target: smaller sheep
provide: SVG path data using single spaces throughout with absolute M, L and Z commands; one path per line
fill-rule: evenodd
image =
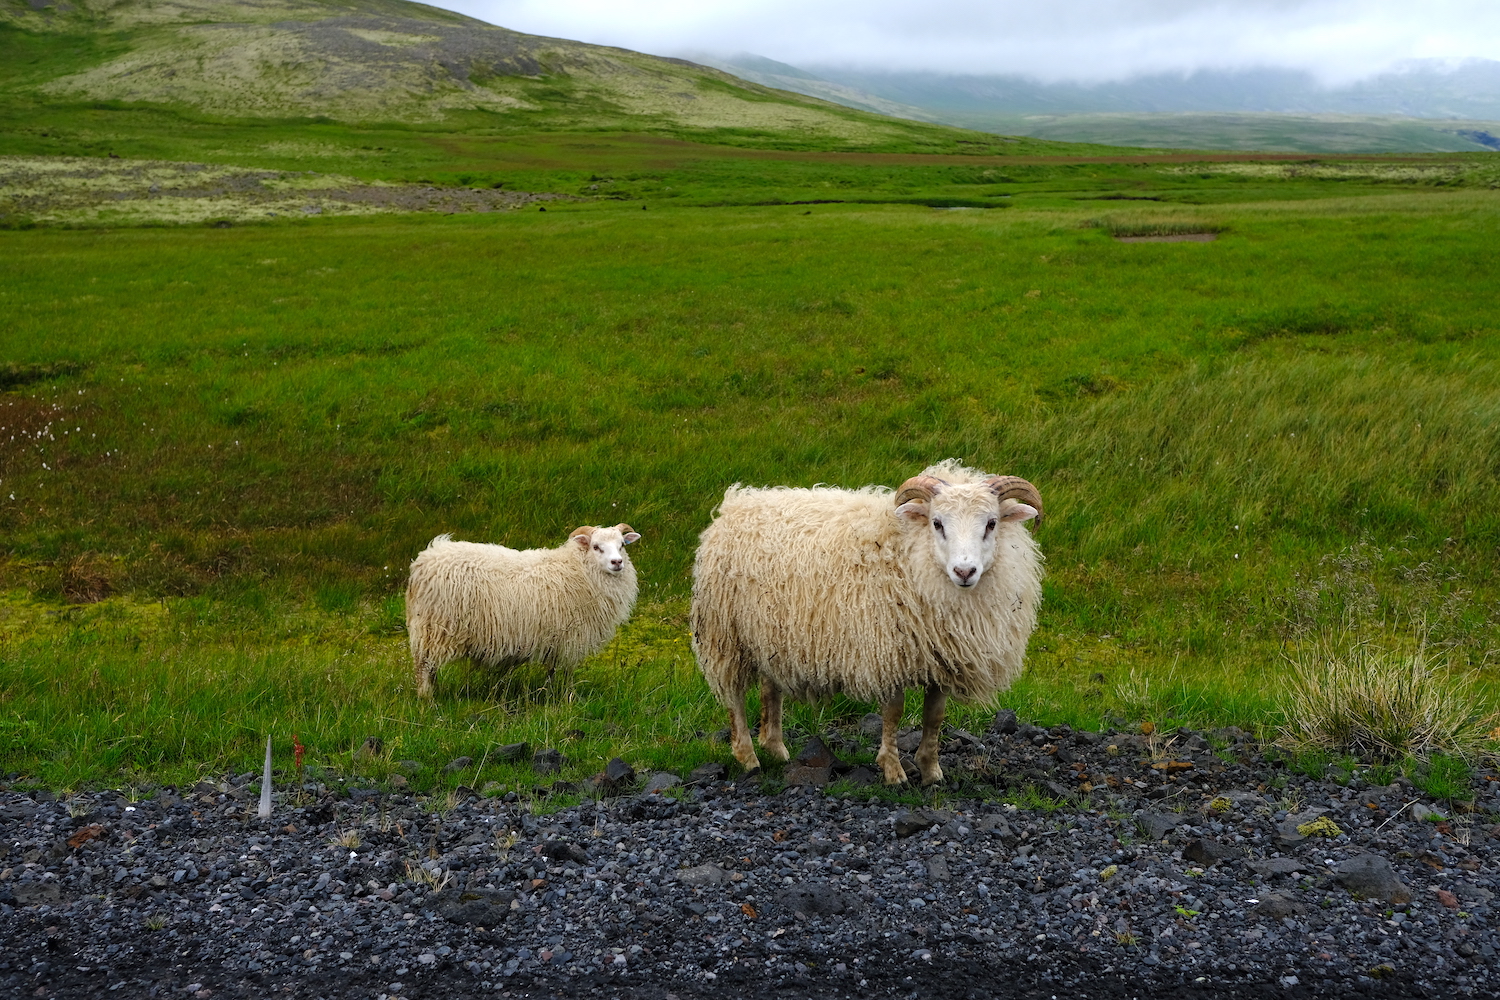
M 438 536 L 411 564 L 406 603 L 408 633 L 419 696 L 432 697 L 434 673 L 444 664 L 466 656 L 486 666 L 511 666 L 535 660 L 549 665 L 549 678 L 559 665 L 568 670 L 608 641 L 630 614 L 638 593 L 637 576 L 624 547 L 641 537 L 624 523 L 611 527 L 578 527 L 559 548 L 516 550 L 499 545 L 454 541 L 447 534 Z

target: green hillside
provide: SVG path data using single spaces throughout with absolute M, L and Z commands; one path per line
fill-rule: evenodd
M 30 0 L 0 0 L 0 98 L 13 108 L 48 109 L 41 122 L 54 122 L 59 109 L 102 102 L 170 109 L 199 116 L 264 120 L 305 119 L 505 132 L 608 130 L 649 131 L 732 144 L 800 148 L 906 151 L 1000 151 L 1019 144 L 991 135 L 888 117 L 754 84 L 710 67 L 613 48 L 523 34 L 432 7 L 400 0 L 235 0 L 81 0 L 36 8 Z

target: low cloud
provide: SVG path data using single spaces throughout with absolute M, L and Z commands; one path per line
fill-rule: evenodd
M 989 74 L 1022 74 L 1041 80 L 1101 81 L 1154 73 L 1278 67 L 1307 70 L 1327 84 L 1346 83 L 1418 58 L 1500 58 L 1500 4 L 1487 0 L 1084 0 L 1048 4 L 1013 0 L 859 0 L 651 0 L 464 0 L 444 6 L 512 29 L 667 55 L 686 52 L 755 53 L 794 64 Z

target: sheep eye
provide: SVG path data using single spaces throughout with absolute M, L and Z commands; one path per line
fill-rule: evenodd
M 596 545 L 594 547 L 595 551 L 600 552 L 602 552 L 602 548 L 600 546 Z
M 997 524 L 997 519 L 991 518 L 988 522 L 986 528 L 986 534 L 994 530 Z
M 935 530 L 940 534 L 945 534 L 944 530 L 944 526 L 942 522 L 938 520 L 934 520 L 932 523 Z

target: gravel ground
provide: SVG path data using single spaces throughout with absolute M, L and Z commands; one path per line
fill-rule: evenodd
M 260 822 L 253 775 L 232 776 L 132 802 L 112 791 L 61 799 L 44 792 L 0 792 L 0 994 L 11 996 L 465 998 L 473 996 L 710 997 L 750 988 L 788 997 L 1464 996 L 1500 996 L 1494 893 L 1500 890 L 1500 779 L 1480 769 L 1470 812 L 1426 800 L 1403 780 L 1386 787 L 1305 779 L 1268 760 L 1237 730 L 1156 738 L 1021 726 L 1013 732 L 951 733 L 944 749 L 950 787 L 936 803 L 916 809 L 871 798 L 854 787 L 874 776 L 835 758 L 869 745 L 857 731 L 811 741 L 775 783 L 727 781 L 715 764 L 687 776 L 638 775 L 619 761 L 584 788 L 584 802 L 539 816 L 517 792 L 425 798 L 344 784 L 309 784 Z M 1041 810 L 960 796 L 986 783 L 1058 798 L 1070 804 Z

